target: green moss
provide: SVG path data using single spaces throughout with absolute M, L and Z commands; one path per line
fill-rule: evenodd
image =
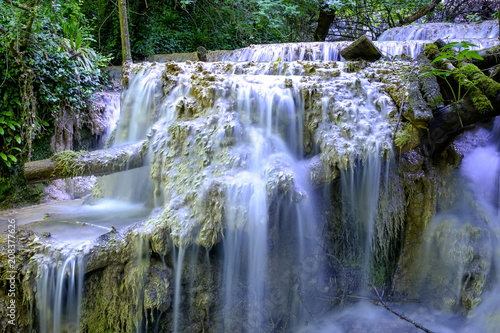
M 484 114 L 485 113 L 491 112 L 493 109 L 493 107 L 491 103 L 487 97 L 481 94 L 474 97 L 472 99 L 475 109 L 480 113 Z
M 404 123 L 400 128 L 396 134 L 395 136 L 394 143 L 400 148 L 402 148 L 411 143 L 411 139 L 412 137 L 410 131 L 410 123 Z
M 467 64 L 462 67 L 462 71 L 466 74 L 468 79 L 475 84 L 475 86 L 479 88 L 484 94 L 491 97 L 497 97 L 500 93 L 500 83 L 493 80 L 489 77 L 483 74 L 481 70 L 476 66 L 472 64 Z
M 82 155 L 86 151 L 81 151 L 77 152 L 70 150 L 66 150 L 55 153 L 51 159 L 53 161 L 56 163 L 55 169 L 55 173 L 62 176 L 64 178 L 71 178 L 83 175 L 85 164 L 82 160 Z
M 439 54 L 439 50 L 437 46 L 433 43 L 429 43 L 424 45 L 424 51 L 426 55 L 429 59 L 433 59 L 437 57 Z

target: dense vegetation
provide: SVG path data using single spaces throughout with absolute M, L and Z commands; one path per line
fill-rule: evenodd
M 72 119 L 81 124 L 85 123 L 89 98 L 101 85 L 101 66 L 107 64 L 107 60 L 90 48 L 92 37 L 89 31 L 90 24 L 81 11 L 82 1 L 56 1 L 32 0 L 21 3 L 12 1 L 0 1 L 0 29 L 2 36 L 0 43 L 0 99 L 0 201 L 8 203 L 18 202 L 21 197 L 36 200 L 39 192 L 35 186 L 27 187 L 22 179 L 22 165 L 26 160 L 45 158 L 51 155 L 50 139 L 55 133 L 72 132 L 71 123 L 64 123 L 63 118 Z
M 198 46 L 203 46 L 209 50 L 241 48 L 251 44 L 308 41 L 313 40 L 321 14 L 331 15 L 334 19 L 326 39 L 355 39 L 366 32 L 375 38 L 388 28 L 403 23 L 424 6 L 435 1 L 429 0 L 167 0 L 141 0 L 128 2 L 132 55 L 135 60 L 142 60 L 151 54 L 195 51 Z M 104 54 L 111 54 L 117 64 L 121 62 L 118 11 L 115 1 L 101 0 L 87 1 L 83 10 L 87 17 L 94 22 L 92 33 L 96 41 L 98 50 Z M 427 21 L 452 21 L 469 22 L 477 20 L 491 19 L 498 6 L 494 0 L 446 0 L 439 3 L 430 14 L 420 20 Z
M 63 136 L 78 130 L 88 122 L 89 96 L 103 85 L 103 80 L 100 68 L 106 64 L 121 64 L 121 45 L 117 1 L 97 0 L 0 0 L 0 202 L 15 203 L 20 197 L 36 200 L 36 192 L 29 198 L 32 187 L 27 188 L 22 178 L 22 165 L 27 160 L 45 158 L 52 154 L 50 142 L 54 135 Z M 133 60 L 141 60 L 152 54 L 194 51 L 199 45 L 211 49 L 232 49 L 260 43 L 311 41 L 316 38 L 322 16 L 333 18 L 328 24 L 324 39 L 351 39 L 368 32 L 375 39 L 384 29 L 404 23 L 418 10 L 437 0 L 175 0 L 128 0 L 128 14 Z M 499 4 L 491 0 L 448 0 L 439 3 L 435 9 L 419 20 L 448 21 L 473 21 L 492 18 Z

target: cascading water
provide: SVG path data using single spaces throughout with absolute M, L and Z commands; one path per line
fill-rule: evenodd
M 80 310 L 82 299 L 82 291 L 85 268 L 84 260 L 78 256 L 70 254 L 67 258 L 60 262 L 48 262 L 40 266 L 40 276 L 37 286 L 37 300 L 39 315 L 39 328 L 41 333 L 58 332 L 68 331 L 75 332 L 79 332 Z
M 382 34 L 374 44 L 381 51 L 382 55 L 388 57 L 403 56 L 414 58 L 423 51 L 424 44 L 433 42 L 440 37 L 448 42 L 467 41 L 478 46 L 470 49 L 478 49 L 490 47 L 499 43 L 498 38 L 499 33 L 497 21 L 485 21 L 480 23 L 470 24 L 439 23 L 421 24 L 415 24 L 389 29 Z M 264 62 L 289 61 L 344 61 L 340 54 L 341 50 L 352 42 L 345 41 L 339 42 L 311 42 L 276 44 L 258 45 L 252 45 L 248 47 L 231 51 L 209 51 L 207 55 L 209 61 L 213 62 L 220 61 L 253 61 Z M 151 58 L 150 61 L 190 61 L 197 60 L 196 54 L 185 54 L 172 57 L 172 55 L 157 55 Z M 188 59 L 182 56 L 191 55 Z
M 325 228 L 318 213 L 316 194 L 310 183 L 304 166 L 311 155 L 321 150 L 326 164 L 353 167 L 357 159 L 378 160 L 387 155 L 391 129 L 388 119 L 395 106 L 379 91 L 379 86 L 346 71 L 336 63 L 317 65 L 285 62 L 272 64 L 167 63 L 163 76 L 169 93 L 159 115 L 160 120 L 152 127 L 152 178 L 158 180 L 157 186 L 167 208 L 163 217 L 170 226 L 176 248 L 172 251 L 175 274 L 173 318 L 170 328 L 174 332 L 187 330 L 182 314 L 191 311 L 204 302 L 196 288 L 192 290 L 184 275 L 187 269 L 199 256 L 197 246 L 214 247 L 219 256 L 211 260 L 220 262 L 221 296 L 220 309 L 224 318 L 219 328 L 230 332 L 244 327 L 255 332 L 271 326 L 292 327 L 327 309 L 329 302 L 316 300 L 329 288 L 324 268 L 325 260 L 320 231 Z M 174 120 L 165 121 L 166 114 L 175 110 Z M 308 72 L 315 76 L 315 80 L 304 80 Z M 379 167 L 372 176 L 381 177 Z M 305 123 L 314 123 L 313 128 L 305 128 Z M 317 134 L 312 136 L 310 131 L 318 128 Z M 175 165 L 183 165 L 182 169 L 170 168 Z M 351 142 L 354 135 L 359 139 Z
M 138 79 L 132 80 L 129 89 L 122 94 L 120 119 L 114 132 L 111 137 L 112 146 L 114 147 L 133 142 L 146 138 L 148 130 L 154 122 L 156 115 L 157 104 L 162 94 L 160 78 L 160 73 L 153 68 L 145 67 L 136 74 Z M 139 168 L 139 169 L 126 171 L 126 175 L 122 174 L 116 175 L 109 175 L 103 179 L 101 185 L 102 197 L 134 202 L 147 202 L 150 198 L 150 188 L 152 185 L 148 175 L 149 171 L 149 167 Z M 127 181 L 123 182 L 123 177 L 127 177 Z
M 225 54 L 227 60 L 251 62 L 195 62 L 133 65 L 131 83 L 122 96 L 122 115 L 114 137 L 113 146 L 145 139 L 148 166 L 109 177 L 100 184 L 104 197 L 131 201 L 125 204 L 107 200 L 58 216 L 52 216 L 32 228 L 46 235 L 51 223 L 66 224 L 73 217 L 71 228 L 92 229 L 91 236 L 60 234 L 53 228 L 52 240 L 71 239 L 52 256 L 38 257 L 37 316 L 41 332 L 114 330 L 119 331 L 225 332 L 242 331 L 258 332 L 295 331 L 319 332 L 376 331 L 413 331 L 365 301 L 352 306 L 353 300 L 368 299 L 367 284 L 380 285 L 392 276 L 388 261 L 396 261 L 403 230 L 406 205 L 414 194 L 412 188 L 403 190 L 395 167 L 392 136 L 399 121 L 397 94 L 387 92 L 402 89 L 413 63 L 394 60 L 389 64 L 337 63 L 340 43 L 305 43 L 252 47 Z M 465 328 L 494 332 L 497 325 L 498 283 L 498 221 L 500 163 L 497 142 L 466 152 L 459 172 L 469 182 L 452 189 L 462 195 L 461 208 L 450 204 L 432 219 L 421 254 L 432 266 L 427 270 L 421 262 L 413 263 L 423 275 L 420 288 L 425 309 L 393 303 L 394 308 L 407 310 L 435 330 L 456 330 L 461 322 Z M 453 317 L 450 325 L 438 323 L 445 315 L 428 309 L 435 307 L 442 311 L 470 310 L 471 320 Z M 480 296 L 487 281 L 491 281 L 491 291 Z M 381 49 L 393 42 L 379 42 Z M 480 171 L 478 165 L 490 166 Z
M 483 21 L 483 22 L 468 24 L 446 23 L 438 23 L 416 24 L 407 25 L 402 27 L 392 28 L 387 30 L 380 36 L 378 40 L 387 41 L 391 40 L 395 41 L 414 40 L 435 40 L 439 38 L 451 39 L 468 38 L 498 38 L 499 30 L 498 21 Z

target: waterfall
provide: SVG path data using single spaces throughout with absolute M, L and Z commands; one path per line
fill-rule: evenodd
M 480 49 L 489 47 L 499 44 L 498 37 L 499 33 L 497 21 L 486 21 L 479 23 L 466 24 L 444 23 L 413 24 L 386 30 L 373 44 L 381 51 L 383 56 L 392 57 L 404 55 L 409 58 L 414 58 L 423 51 L 424 44 L 433 42 L 439 38 L 449 42 L 468 41 L 478 46 L 470 49 Z M 284 61 L 288 62 L 297 61 L 345 61 L 340 54 L 342 49 L 349 45 L 351 41 L 341 41 L 339 42 L 311 42 L 253 45 L 240 49 L 229 51 L 208 51 L 207 58 L 209 62 L 228 61 L 245 61 L 268 62 Z M 197 61 L 196 53 L 187 53 L 185 54 L 177 54 L 157 55 L 150 57 L 148 61 L 161 62 L 176 61 L 180 62 L 191 61 Z
M 80 312 L 80 308 L 82 300 L 82 290 L 85 268 L 85 263 L 82 258 L 74 255 L 70 255 L 63 262 L 48 262 L 40 267 L 40 278 L 37 284 L 37 300 L 38 316 L 40 332 L 44 333 L 68 331 L 75 332 L 79 332 Z
M 431 162 L 411 159 L 409 168 L 416 174 L 398 174 L 402 158 L 393 151 L 393 136 L 400 121 L 399 112 L 408 74 L 415 69 L 410 61 L 392 59 L 388 62 L 342 62 L 340 51 L 348 42 L 257 45 L 234 51 L 208 53 L 213 62 L 198 62 L 183 54 L 178 61 L 132 64 L 128 87 L 121 95 L 121 117 L 108 142 L 112 147 L 145 140 L 145 167 L 105 177 L 99 183 L 103 201 L 51 214 L 30 226 L 52 253 L 33 257 L 38 267 L 36 299 L 40 332 L 85 331 L 252 332 L 349 332 L 411 331 L 413 327 L 395 323 L 392 314 L 373 304 L 369 288 L 391 282 L 402 244 L 411 227 L 405 224 L 407 206 L 426 176 Z M 418 298 L 395 294 L 392 307 L 429 322 L 432 328 L 458 331 L 467 329 L 494 332 L 498 319 L 499 234 L 500 163 L 499 154 L 500 121 L 479 130 L 469 142 L 476 142 L 481 137 L 491 137 L 491 141 L 459 151 L 464 157 L 451 177 L 440 179 L 439 209 L 424 230 L 417 261 L 411 263 L 421 275 L 416 286 L 403 285 L 421 292 Z M 409 54 L 413 58 L 427 40 L 409 40 L 413 38 L 435 38 L 413 27 L 388 33 L 375 44 L 387 55 Z M 483 38 L 486 46 L 498 32 L 487 24 L 468 29 L 473 33 L 465 38 Z M 403 42 L 387 40 L 391 38 L 404 38 Z M 489 282 L 491 289 L 482 294 Z
M 108 146 L 115 147 L 128 143 L 135 142 L 146 138 L 149 129 L 156 120 L 157 115 L 156 112 L 162 93 L 160 78 L 160 73 L 156 68 L 147 66 L 140 69 L 136 75 L 131 79 L 129 88 L 124 91 L 121 96 L 120 117 L 115 129 L 110 136 Z M 149 177 L 149 167 L 145 167 L 137 169 L 126 171 L 126 174 L 115 174 L 104 177 L 100 182 L 103 197 L 126 201 L 146 203 L 152 201 L 150 193 L 152 184 Z M 124 182 L 122 177 L 126 177 L 128 181 Z
M 433 41 L 439 38 L 447 39 L 478 38 L 498 38 L 499 30 L 498 22 L 497 20 L 466 24 L 452 23 L 438 23 L 416 24 L 412 24 L 400 27 L 388 29 L 377 39 L 380 41 L 397 41 L 420 40 L 428 40 Z

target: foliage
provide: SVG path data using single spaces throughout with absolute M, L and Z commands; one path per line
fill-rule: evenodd
M 247 46 L 251 44 L 302 41 L 310 40 L 320 1 L 294 0 L 200 0 L 196 1 L 176 0 L 165 1 L 159 0 L 132 2 L 128 3 L 130 36 L 133 59 L 141 60 L 150 55 L 160 53 L 193 52 L 201 45 L 210 50 L 223 49 L 233 49 Z M 92 0 L 83 9 L 88 19 L 95 22 L 93 33 L 99 51 L 105 54 L 112 54 L 117 64 L 121 62 L 119 26 L 117 10 L 113 3 L 105 0 Z
M 79 119 L 85 120 L 89 98 L 102 84 L 101 67 L 107 64 L 108 59 L 95 52 L 90 46 L 93 41 L 89 26 L 89 22 L 80 9 L 83 4 L 82 0 L 62 1 L 34 0 L 26 0 L 13 6 L 6 2 L 0 2 L 0 30 L 2 34 L 0 45 L 0 179 L 3 192 L 0 197 L 7 197 L 10 191 L 16 191 L 22 184 L 22 178 L 16 170 L 21 171 L 21 165 L 27 160 L 32 159 L 33 145 L 36 141 L 47 141 L 57 128 L 65 125 L 57 121 L 61 113 L 68 113 Z
M 484 60 L 476 51 L 470 49 L 470 47 L 477 47 L 477 46 L 466 41 L 454 42 L 449 43 L 443 47 L 441 49 L 440 55 L 431 62 L 434 63 L 444 60 L 450 61 L 457 64 L 456 67 L 457 71 L 452 71 L 445 69 L 441 69 L 433 68 L 430 72 L 424 73 L 424 76 L 433 75 L 440 77 L 447 83 L 450 88 L 454 98 L 454 101 L 457 102 L 466 96 L 473 85 L 469 85 L 468 87 L 464 87 L 464 81 L 466 77 L 466 73 L 462 69 L 464 61 L 473 59 Z M 452 75 L 455 76 L 458 86 L 458 90 L 456 94 L 448 78 Z M 465 92 L 462 90 L 467 89 Z
M 450 89 L 455 102 L 458 102 L 466 96 L 470 90 L 474 87 L 476 83 L 467 80 L 467 74 L 464 70 L 464 62 L 473 59 L 484 60 L 476 51 L 469 49 L 472 47 L 477 47 L 477 46 L 466 41 L 460 42 L 451 42 L 441 48 L 441 52 L 439 54 L 431 63 L 437 63 L 442 61 L 455 63 L 456 67 L 452 70 L 434 68 L 430 71 L 422 74 L 424 76 L 433 75 L 441 78 L 446 82 Z M 453 77 L 458 86 L 457 91 L 454 90 L 450 77 Z M 462 126 L 463 126 L 459 113 L 458 115 Z
M 435 22 L 475 22 L 479 20 L 490 20 L 495 18 L 495 14 L 498 10 L 498 4 L 496 1 L 488 0 L 443 0 L 433 13 L 429 14 L 429 20 Z
M 150 0 L 129 2 L 128 9 L 132 56 L 136 60 L 143 60 L 150 55 L 162 53 L 191 52 L 202 46 L 210 50 L 232 49 L 244 47 L 254 44 L 289 42 L 312 41 L 320 10 L 328 10 L 335 14 L 335 19 L 330 30 L 329 40 L 342 40 L 358 38 L 361 34 L 367 34 L 374 40 L 387 28 L 396 26 L 424 6 L 429 4 L 431 0 L 236 0 Z M 117 3 L 104 0 L 88 0 L 81 10 L 84 14 L 87 22 L 92 22 L 92 35 L 98 51 L 112 56 L 116 64 L 121 64 L 120 37 Z M 496 9 L 488 13 L 478 7 L 485 8 L 487 0 L 468 0 L 469 8 L 476 8 L 479 14 L 467 9 L 467 14 L 459 13 L 454 9 L 458 5 L 465 11 L 467 0 L 444 0 L 439 8 L 420 21 L 437 21 L 444 18 L 438 12 L 446 12 L 446 20 L 462 20 L 491 19 Z

